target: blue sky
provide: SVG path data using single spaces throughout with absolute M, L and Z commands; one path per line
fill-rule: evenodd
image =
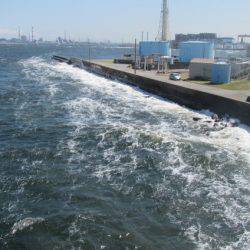
M 88 38 L 92 40 L 132 41 L 135 37 L 139 38 L 142 31 L 149 32 L 151 39 L 154 39 L 157 34 L 160 16 L 161 0 L 0 0 L 0 37 L 12 37 L 17 35 L 17 27 L 20 26 L 23 33 L 27 35 L 30 30 L 32 25 L 35 27 L 35 33 L 36 37 L 44 37 L 51 40 L 60 35 L 63 36 L 65 29 L 72 38 L 84 40 Z M 176 33 L 217 32 L 220 36 L 236 35 L 240 33 L 250 33 L 250 0 L 170 0 L 170 21 L 171 37 Z

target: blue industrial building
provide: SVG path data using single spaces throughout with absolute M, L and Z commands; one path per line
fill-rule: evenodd
M 231 65 L 227 63 L 223 62 L 219 62 L 212 65 L 212 82 L 216 84 L 229 83 L 230 83 L 231 79 Z
M 189 42 L 184 42 L 180 43 L 180 62 L 187 63 L 189 63 L 192 59 L 196 58 L 213 59 L 214 59 L 214 44 L 210 42 L 200 41 L 187 41 Z
M 139 43 L 139 51 L 140 57 L 145 57 L 154 55 L 165 56 L 171 56 L 170 42 L 166 41 L 144 41 Z

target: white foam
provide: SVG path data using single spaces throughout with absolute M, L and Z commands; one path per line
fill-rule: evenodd
M 40 217 L 36 218 L 26 218 L 20 221 L 15 223 L 13 226 L 11 230 L 11 234 L 17 234 L 15 233 L 20 232 L 24 230 L 25 229 L 30 228 L 36 224 L 39 224 L 45 221 L 43 218 L 39 218 Z
M 50 79 L 58 76 L 58 74 L 54 69 L 54 65 L 50 64 L 47 63 L 44 59 L 37 57 L 33 57 L 27 60 L 23 60 L 19 61 L 20 65 L 24 66 L 23 67 L 23 71 L 27 79 L 32 80 L 36 80 L 38 84 L 44 85 L 51 96 L 53 98 L 55 94 L 60 91 L 58 83 L 54 83 L 54 81 Z

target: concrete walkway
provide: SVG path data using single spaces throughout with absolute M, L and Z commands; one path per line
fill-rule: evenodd
M 158 72 L 154 71 L 151 71 L 137 70 L 137 75 L 145 77 L 151 79 L 157 80 L 171 84 L 179 86 L 181 86 L 195 90 L 196 90 L 221 96 L 232 99 L 238 100 L 244 102 L 246 102 L 247 97 L 250 96 L 250 91 L 248 90 L 245 91 L 229 90 L 222 89 L 211 86 L 197 84 L 186 81 L 175 81 L 169 80 L 169 75 L 161 75 L 156 73 Z M 104 60 L 93 60 L 92 63 L 103 66 L 113 69 L 123 71 L 129 73 L 134 74 L 134 70 L 130 68 L 129 67 L 128 65 L 124 64 L 114 64 L 110 62 L 108 62 Z

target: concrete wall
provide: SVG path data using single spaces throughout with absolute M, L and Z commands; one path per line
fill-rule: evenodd
M 205 63 L 191 62 L 190 65 L 190 71 L 189 75 L 190 79 L 196 79 L 207 80 L 211 80 L 212 63 Z
M 179 86 L 173 84 L 151 79 L 130 73 L 128 73 L 84 61 L 83 63 L 89 70 L 93 70 L 94 72 L 113 79 L 117 79 L 124 82 L 137 86 L 144 90 L 168 99 L 177 103 L 196 110 L 202 110 L 207 109 L 221 116 L 228 115 L 233 118 L 239 119 L 241 122 L 246 124 L 250 126 L 250 104 L 246 102 L 238 101 L 233 99 L 227 98 L 209 93 L 188 88 Z M 97 68 L 97 71 L 94 69 Z
M 231 66 L 232 66 L 231 77 L 235 79 L 241 77 L 243 77 L 249 74 L 250 72 L 250 62 L 246 63 L 232 63 Z

